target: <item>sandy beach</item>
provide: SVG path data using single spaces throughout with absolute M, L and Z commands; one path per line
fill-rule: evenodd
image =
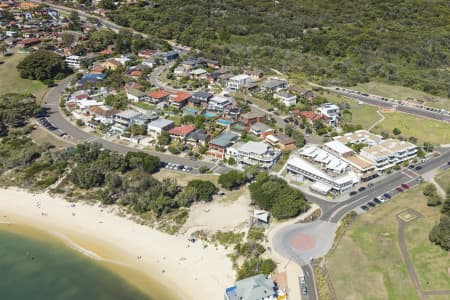
M 5 223 L 27 225 L 49 233 L 64 242 L 69 246 L 94 259 L 102 261 L 113 270 L 119 270 L 120 275 L 129 278 L 132 283 L 157 299 L 222 299 L 225 288 L 233 284 L 235 276 L 231 262 L 227 256 L 229 252 L 221 247 L 217 249 L 212 246 L 205 247 L 202 242 L 190 243 L 187 235 L 172 236 L 142 225 L 137 224 L 130 220 L 116 215 L 113 207 L 102 208 L 96 205 L 90 205 L 80 202 L 72 204 L 61 198 L 51 196 L 47 194 L 33 194 L 19 189 L 0 189 L 0 222 Z M 130 270 L 127 274 L 123 274 L 125 268 Z

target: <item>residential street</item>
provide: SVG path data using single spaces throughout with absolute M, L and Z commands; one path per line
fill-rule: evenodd
M 59 129 L 60 132 L 65 132 L 70 136 L 81 142 L 82 141 L 94 142 L 102 144 L 104 148 L 122 153 L 125 153 L 129 151 L 140 151 L 140 150 L 130 147 L 114 143 L 88 133 L 69 122 L 62 114 L 59 107 L 59 99 L 67 84 L 71 78 L 68 78 L 60 82 L 58 86 L 50 90 L 45 97 L 45 101 L 44 108 L 48 109 L 48 118 L 49 122 Z M 164 162 L 168 162 L 185 165 L 190 167 L 197 168 L 201 166 L 205 166 L 209 168 L 214 168 L 215 164 L 198 160 L 194 161 L 190 159 L 155 151 L 145 150 L 144 152 L 157 156 Z M 221 168 L 215 172 L 226 172 L 227 168 Z

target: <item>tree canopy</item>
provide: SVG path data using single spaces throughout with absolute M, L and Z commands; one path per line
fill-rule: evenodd
M 250 185 L 250 190 L 252 201 L 262 209 L 270 211 L 275 218 L 283 219 L 293 217 L 297 215 L 301 212 L 305 211 L 310 207 L 301 192 L 291 187 L 282 179 L 274 176 L 270 176 L 266 171 L 256 176 L 256 181 Z
M 17 69 L 18 69 L 22 78 L 30 79 L 35 80 L 45 81 L 57 79 L 61 79 L 71 73 L 71 69 L 67 67 L 64 58 L 50 51 L 43 50 L 39 50 L 30 54 L 26 57 L 17 65 Z
M 201 50 L 203 55 L 220 60 L 222 64 L 241 66 L 255 66 L 279 69 L 283 72 L 303 72 L 311 78 L 344 85 L 354 85 L 359 82 L 366 82 L 373 79 L 396 83 L 434 94 L 446 96 L 450 93 L 450 74 L 444 69 L 450 65 L 450 50 L 448 46 L 448 20 L 450 16 L 450 8 L 446 0 L 426 1 L 407 0 L 403 1 L 346 1 L 312 0 L 260 1 L 250 0 L 230 1 L 189 0 L 169 0 L 160 2 L 158 7 L 144 9 L 139 5 L 122 6 L 120 10 L 113 10 L 109 15 L 114 22 L 164 39 L 175 40 Z

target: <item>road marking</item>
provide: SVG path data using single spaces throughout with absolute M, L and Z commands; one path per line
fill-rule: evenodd
M 403 170 L 402 173 L 412 179 L 415 178 L 420 177 L 420 175 L 413 171 L 409 169 L 405 170 Z

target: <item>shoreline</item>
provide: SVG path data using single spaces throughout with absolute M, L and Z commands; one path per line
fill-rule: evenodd
M 146 226 L 140 225 L 127 218 L 116 216 L 114 207 L 104 207 L 78 202 L 74 205 L 59 197 L 54 197 L 47 194 L 35 194 L 19 189 L 11 188 L 9 189 L 0 189 L 0 224 L 24 225 L 46 233 L 67 246 L 99 263 L 151 297 L 158 299 L 213 299 L 222 298 L 224 290 L 234 282 L 235 276 L 231 262 L 227 256 L 228 251 L 220 247 L 216 248 L 211 245 L 205 247 L 201 242 L 191 243 L 187 241 L 188 237 L 182 234 L 175 236 L 168 235 Z

